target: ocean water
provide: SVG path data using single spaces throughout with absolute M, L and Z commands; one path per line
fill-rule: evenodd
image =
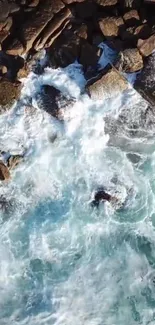
M 41 77 L 31 73 L 23 82 L 21 101 L 0 117 L 0 149 L 16 154 L 24 153 L 24 160 L 12 173 L 11 182 L 0 184 L 0 192 L 8 201 L 8 211 L 0 211 L 0 325 L 125 325 L 154 325 L 155 321 L 155 141 L 154 133 L 155 127 L 153 116 L 147 110 L 147 105 L 129 84 L 127 91 L 110 99 L 105 98 L 99 102 L 93 102 L 84 92 L 85 81 L 80 65 L 75 63 L 64 69 L 53 70 L 47 67 Z M 54 85 L 64 93 L 76 99 L 75 105 L 63 111 L 64 122 L 59 122 L 38 107 L 37 94 L 43 84 Z M 92 208 L 91 203 L 94 191 L 100 186 L 104 186 L 119 199 L 117 206 L 109 203 L 100 204 L 99 209 Z

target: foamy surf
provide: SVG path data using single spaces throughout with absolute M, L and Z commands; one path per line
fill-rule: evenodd
M 40 325 L 77 325 L 96 325 L 153 324 L 155 308 L 154 279 L 154 248 L 155 244 L 154 225 L 154 168 L 154 138 L 149 139 L 150 131 L 139 134 L 139 124 L 145 121 L 141 115 L 141 107 L 145 112 L 146 104 L 130 85 L 126 93 L 113 99 L 94 102 L 84 93 L 85 79 L 78 64 L 73 64 L 67 68 L 55 70 L 47 68 L 41 77 L 32 73 L 24 80 L 21 101 L 9 111 L 0 117 L 0 126 L 1 148 L 16 153 L 24 153 L 24 160 L 12 173 L 12 181 L 0 187 L 0 194 L 13 201 L 11 213 L 8 215 L 1 213 L 0 238 L 0 314 L 1 324 Z M 55 86 L 65 94 L 75 98 L 75 104 L 63 113 L 63 123 L 58 121 L 39 108 L 35 97 L 43 84 Z M 96 209 L 91 207 L 92 194 L 99 186 L 104 186 L 113 194 L 117 195 L 120 203 L 116 207 L 108 203 L 102 204 Z M 138 126 L 133 136 L 133 121 Z M 151 134 L 154 134 L 153 124 Z

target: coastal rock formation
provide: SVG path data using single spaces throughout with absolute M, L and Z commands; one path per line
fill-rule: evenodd
M 0 163 L 0 181 L 9 180 L 10 178 L 10 173 L 8 168 L 1 160 Z
M 121 52 L 120 53 L 117 61 L 115 65 L 115 66 L 119 71 L 123 71 L 127 73 L 137 72 L 143 68 L 143 59 L 139 52 L 137 48 L 133 49 L 127 49 Z
M 19 82 L 17 83 L 13 83 L 10 81 L 5 79 L 1 79 L 0 82 L 0 104 L 1 108 L 0 109 L 0 113 L 1 113 L 8 108 L 10 108 L 15 101 L 16 100 L 19 98 L 21 89 L 21 86 Z
M 113 97 L 120 92 L 122 92 L 128 88 L 128 83 L 126 79 L 113 67 L 109 64 L 105 69 L 103 69 L 101 73 L 96 76 L 96 77 L 89 80 L 87 85 L 87 89 L 90 96 L 93 100 L 101 100 L 106 97 L 107 98 Z

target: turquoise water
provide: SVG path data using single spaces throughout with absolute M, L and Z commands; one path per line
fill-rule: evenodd
M 47 68 L 43 76 L 30 75 L 24 83 L 21 102 L 0 118 L 0 128 L 1 146 L 13 153 L 26 153 L 24 160 L 12 173 L 12 180 L 7 184 L 0 184 L 0 194 L 6 197 L 11 204 L 9 213 L 1 212 L 0 230 L 0 324 L 39 325 L 124 325 L 145 324 L 154 325 L 155 317 L 155 221 L 155 155 L 154 124 L 144 120 L 142 112 L 146 110 L 146 104 L 130 86 L 126 93 L 117 95 L 113 98 L 94 103 L 85 94 L 81 95 L 85 82 L 79 65 L 73 65 L 65 69 L 54 70 Z M 37 107 L 36 94 L 42 84 L 56 85 L 62 91 L 75 97 L 77 101 L 74 106 L 64 111 L 64 123 L 55 120 Z M 90 204 L 95 188 L 103 185 L 119 198 L 119 204 L 115 206 L 108 203 L 100 205 L 99 209 L 93 209 Z M 52 134 L 57 134 L 56 142 L 51 142 Z

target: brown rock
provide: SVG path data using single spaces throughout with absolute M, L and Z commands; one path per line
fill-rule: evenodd
M 23 156 L 19 155 L 14 155 L 10 157 L 9 157 L 8 161 L 7 164 L 8 162 L 8 167 L 11 169 L 15 168 L 18 164 L 22 162 L 23 158 Z
M 117 4 L 119 0 L 96 0 L 96 3 L 102 6 L 112 6 Z
M 119 58 L 115 66 L 119 71 L 122 71 L 128 73 L 136 72 L 142 69 L 143 67 L 143 61 L 142 57 L 139 52 L 137 48 L 133 49 L 128 49 L 121 52 L 120 51 Z
M 0 162 L 0 180 L 2 181 L 11 179 L 10 178 L 10 173 L 8 168 L 1 160 Z
M 23 68 L 20 69 L 17 74 L 17 79 L 19 79 L 19 80 L 23 78 L 26 78 L 28 75 L 30 71 L 30 69 L 26 63 L 25 63 Z
M 155 34 L 149 37 L 149 38 L 145 40 L 139 39 L 137 45 L 137 47 L 142 55 L 146 57 L 152 54 L 152 53 L 155 48 Z
M 122 92 L 128 88 L 128 83 L 126 79 L 113 67 L 109 64 L 108 64 L 106 68 L 102 70 L 102 72 L 95 78 L 93 78 L 88 82 L 87 87 L 88 92 L 90 96 L 93 100 L 101 100 L 105 98 L 110 98 L 115 96 L 119 93 Z
M 9 32 L 4 30 L 5 31 L 1 30 L 3 31 L 0 31 L 0 44 L 2 44 L 4 40 L 8 37 L 9 33 Z
M 125 14 L 123 17 L 123 18 L 125 22 L 129 27 L 132 26 L 133 26 L 140 22 L 140 18 L 137 10 L 131 10 L 126 13 Z
M 56 0 L 44 0 L 43 2 L 35 12 L 33 17 L 33 21 L 32 19 L 28 21 L 25 22 L 22 27 L 22 31 L 24 39 L 25 45 L 25 52 L 28 52 L 36 39 L 43 30 L 48 23 L 53 17 L 53 15 L 59 12 L 64 6 L 63 2 L 60 0 L 54 1 Z
M 7 72 L 7 67 L 2 65 L 0 65 L 0 71 L 2 75 L 6 74 Z
M 155 89 L 154 85 L 155 67 L 154 63 L 155 61 L 155 52 L 147 58 L 145 59 L 145 63 L 144 67 L 139 75 L 138 75 L 134 85 L 135 89 L 139 92 L 144 99 L 148 101 L 151 106 L 153 107 L 153 111 L 154 111 L 155 103 Z
M 53 36 L 55 40 L 55 37 L 57 30 L 59 35 L 63 29 L 63 24 L 67 18 L 68 19 L 70 15 L 71 17 L 71 11 L 68 9 L 70 8 L 65 8 L 65 9 L 61 11 L 59 15 L 57 15 L 54 19 L 50 21 L 48 25 L 43 31 L 40 38 L 39 39 L 35 44 L 34 42 L 34 48 L 37 50 L 39 50 L 43 48 L 48 41 L 49 37 L 51 41 L 52 35 L 53 34 L 54 34 Z M 68 21 L 69 23 L 69 20 Z
M 0 112 L 3 112 L 3 108 L 7 109 L 6 108 L 8 107 L 9 109 L 11 105 L 19 98 L 20 94 L 21 87 L 20 83 L 13 83 L 7 80 L 3 79 L 1 79 L 0 82 L 0 105 L 2 108 L 1 110 L 0 108 Z
M 86 24 L 84 24 L 80 26 L 75 32 L 78 36 L 86 40 L 88 36 L 88 28 Z
M 103 34 L 106 38 L 110 38 L 117 37 L 119 34 L 120 26 L 121 28 L 124 24 L 123 19 L 120 17 L 106 17 L 108 18 L 103 18 L 99 23 L 100 28 Z

